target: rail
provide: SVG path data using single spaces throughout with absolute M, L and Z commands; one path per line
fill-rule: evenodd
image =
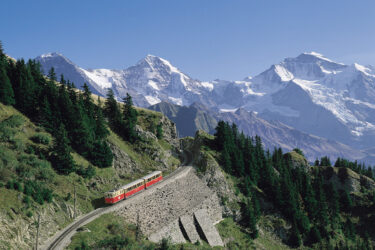
M 161 182 L 159 182 L 150 187 L 150 188 L 137 193 L 130 197 L 117 203 L 117 204 L 106 207 L 102 207 L 94 210 L 80 218 L 76 221 L 69 225 L 58 234 L 58 236 L 53 237 L 57 237 L 51 241 L 45 249 L 48 250 L 63 249 L 63 244 L 62 244 L 66 237 L 67 237 L 72 233 L 76 230 L 80 227 L 88 223 L 92 220 L 101 215 L 115 210 L 121 206 L 126 202 L 131 199 L 135 197 L 140 193 L 143 193 L 155 188 Z M 183 164 L 174 171 L 164 178 L 162 182 L 171 178 L 180 173 L 188 163 L 191 164 L 191 156 L 189 152 L 183 152 L 183 157 L 184 159 Z

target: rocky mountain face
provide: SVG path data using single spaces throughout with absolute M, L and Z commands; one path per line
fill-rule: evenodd
M 211 111 L 210 111 L 204 106 L 198 103 L 194 103 L 188 107 L 186 106 L 181 106 L 173 104 L 166 102 L 160 102 L 160 103 L 150 106 L 149 109 L 163 113 L 165 115 L 175 123 L 180 137 L 193 136 L 197 130 L 203 130 L 209 133 L 213 133 L 217 124 L 218 119 L 213 116 Z
M 375 70 L 370 66 L 362 66 L 358 64 L 346 65 L 332 61 L 317 53 L 312 52 L 302 54 L 294 58 L 287 58 L 254 77 L 247 77 L 241 81 L 230 81 L 216 80 L 209 82 L 200 81 L 192 78 L 182 72 L 165 59 L 149 55 L 133 66 L 123 70 L 114 70 L 102 69 L 88 70 L 80 68 L 60 54 L 53 53 L 43 55 L 37 58 L 45 72 L 53 65 L 58 75 L 62 73 L 79 87 L 86 81 L 95 93 L 105 95 L 108 88 L 112 88 L 117 98 L 121 99 L 127 92 L 131 94 L 136 105 L 146 107 L 165 101 L 182 106 L 188 106 L 194 103 L 200 103 L 209 109 L 223 112 L 230 111 L 234 112 L 239 108 L 257 113 L 257 117 L 264 119 L 274 126 L 279 126 L 278 121 L 305 133 L 315 135 L 339 142 L 361 150 L 374 147 L 375 137 Z M 212 128 L 210 119 L 202 118 L 207 123 L 203 129 L 208 130 Z M 246 119 L 237 115 L 239 123 L 244 123 Z M 188 126 L 195 127 L 194 122 Z M 187 110 L 177 112 L 188 113 Z M 371 155 L 368 159 L 375 157 Z
M 79 67 L 59 53 L 50 53 L 39 56 L 35 59 L 40 63 L 45 74 L 47 74 L 50 68 L 53 66 L 57 75 L 63 74 L 65 78 L 75 83 L 80 88 L 84 82 L 88 84 L 93 92 L 105 96 L 108 88 L 112 88 L 116 97 L 120 100 L 128 93 L 133 97 L 134 104 L 141 107 L 146 107 L 163 101 L 169 101 L 181 105 L 187 105 L 193 102 L 200 102 L 208 104 L 209 102 L 201 93 L 209 94 L 211 86 L 191 78 L 172 65 L 166 60 L 152 55 L 148 55 L 143 59 L 139 61 L 136 65 L 123 70 L 95 69 L 84 69 Z M 210 103 L 211 106 L 215 103 Z
M 209 109 L 202 104 L 194 103 L 188 107 L 184 107 L 166 102 L 162 102 L 155 105 L 150 106 L 149 109 L 161 112 L 174 122 L 175 122 L 180 136 L 194 136 L 196 130 L 203 130 L 209 133 L 213 134 L 218 121 L 223 120 L 237 125 L 240 131 L 243 131 L 246 135 L 253 136 L 259 135 L 261 137 L 265 147 L 272 150 L 276 147 L 280 147 L 285 151 L 290 151 L 296 148 L 302 149 L 309 161 L 313 161 L 323 155 L 328 155 L 332 160 L 338 157 L 342 157 L 353 160 L 357 159 L 360 160 L 370 155 L 370 153 L 358 150 L 336 141 L 327 139 L 302 132 L 294 128 L 277 121 L 267 121 L 257 116 L 254 112 L 250 112 L 242 108 L 238 109 L 234 112 L 215 112 Z

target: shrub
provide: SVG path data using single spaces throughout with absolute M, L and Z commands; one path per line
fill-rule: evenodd
M 162 125 L 163 124 L 159 123 L 156 128 L 156 135 L 158 139 L 162 139 L 163 138 L 163 134 Z
M 15 135 L 16 131 L 14 129 L 7 127 L 2 124 L 0 126 L 0 141 L 7 142 L 12 141 Z
M 14 181 L 14 189 L 19 191 L 22 192 L 23 190 L 22 184 L 17 181 Z
M 26 216 L 30 218 L 31 216 L 32 218 L 33 214 L 31 211 L 27 211 Z
M 298 148 L 294 148 L 293 151 L 294 151 L 304 157 L 305 157 L 303 151 L 302 150 Z
M 71 198 L 71 193 L 69 192 L 65 198 L 65 201 L 69 201 Z
M 3 125 L 9 127 L 13 128 L 17 128 L 24 124 L 25 123 L 25 119 L 20 115 L 12 115 L 12 116 L 8 118 L 3 121 L 2 122 Z
M 14 184 L 13 180 L 9 180 L 6 185 L 6 188 L 10 189 L 14 189 Z
M 22 151 L 22 152 L 26 150 L 26 146 L 23 140 L 21 139 L 15 139 L 11 140 L 11 141 L 13 145 L 13 149 L 17 151 Z
M 34 143 L 36 143 L 40 144 L 49 145 L 51 141 L 51 137 L 48 134 L 44 133 L 38 133 L 36 134 L 30 138 Z
M 34 200 L 35 201 L 42 205 L 45 202 L 43 201 L 51 202 L 53 198 L 53 194 L 52 190 L 43 187 L 41 183 L 36 181 L 27 181 L 24 186 L 24 192 L 26 195 L 30 195 Z
M 27 145 L 25 151 L 26 153 L 31 154 L 35 154 L 35 151 L 33 146 L 31 145 Z
M 91 165 L 89 165 L 86 169 L 82 166 L 79 166 L 76 171 L 77 174 L 80 175 L 86 179 L 90 179 L 96 175 L 96 171 L 94 167 Z
M 33 189 L 32 185 L 30 181 L 29 181 L 25 183 L 24 186 L 24 194 L 28 196 L 32 195 L 33 191 Z
M 29 197 L 28 195 L 24 197 L 23 201 L 25 204 L 27 208 L 29 208 L 31 203 L 30 195 Z
M 49 203 L 51 202 L 53 198 L 52 191 L 52 190 L 45 188 L 44 187 L 41 191 L 43 199 Z

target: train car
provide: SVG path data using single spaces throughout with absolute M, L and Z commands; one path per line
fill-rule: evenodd
M 145 189 L 145 184 L 143 179 L 139 179 L 137 180 L 132 182 L 122 187 L 124 191 L 125 197 L 126 198 L 144 189 Z
M 161 171 L 155 171 L 139 179 L 134 181 L 119 188 L 110 191 L 105 193 L 105 203 L 108 204 L 113 204 L 118 202 L 128 197 L 133 195 L 138 192 L 160 181 L 163 179 Z
M 123 189 L 119 188 L 121 189 L 115 189 L 105 193 L 105 203 L 109 204 L 113 204 L 116 203 L 121 200 L 124 199 L 125 196 L 124 195 Z
M 155 171 L 147 175 L 142 178 L 144 180 L 145 184 L 145 188 L 146 188 L 162 180 L 163 179 L 162 172 L 160 171 Z

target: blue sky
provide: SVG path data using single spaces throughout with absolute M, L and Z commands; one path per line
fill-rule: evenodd
M 239 80 L 249 75 L 253 76 L 286 57 L 293 57 L 305 51 L 317 51 L 332 59 L 346 63 L 375 64 L 375 1 L 322 0 L 254 0 L 250 1 L 224 0 L 157 0 L 115 1 L 78 0 L 72 1 L 40 0 L 2 0 L 0 7 L 0 38 L 7 53 L 16 58 L 33 58 L 44 53 L 57 51 L 63 54 L 81 67 L 88 68 L 110 68 L 121 69 L 133 65 L 147 54 L 157 55 L 166 59 L 192 77 L 203 80 L 212 80 L 217 78 L 231 80 Z

